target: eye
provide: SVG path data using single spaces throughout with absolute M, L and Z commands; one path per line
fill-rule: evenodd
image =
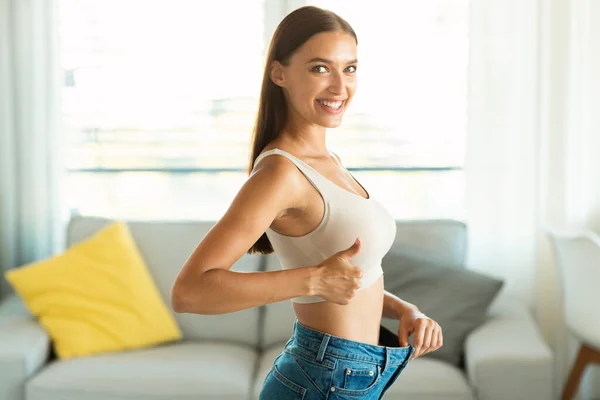
M 313 66 L 312 71 L 318 73 L 322 73 L 327 71 L 327 68 L 323 65 L 318 65 L 314 67 Z
M 355 66 L 350 66 L 346 68 L 348 69 L 346 70 L 351 70 L 349 71 L 347 72 L 355 73 L 357 69 L 357 67 Z

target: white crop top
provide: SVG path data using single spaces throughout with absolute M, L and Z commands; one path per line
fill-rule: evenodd
M 270 241 L 283 269 L 290 269 L 316 265 L 332 255 L 351 246 L 358 236 L 361 240 L 361 248 L 358 254 L 351 258 L 348 262 L 361 268 L 363 273 L 360 290 L 367 288 L 383 274 L 381 263 L 382 259 L 392 246 L 396 233 L 396 222 L 394 217 L 379 203 L 369 195 L 369 198 L 364 198 L 338 186 L 302 160 L 282 150 L 274 148 L 259 155 L 255 161 L 255 167 L 263 157 L 275 154 L 284 156 L 293 162 L 320 194 L 324 200 L 325 209 L 323 218 L 317 228 L 303 236 L 287 236 L 268 228 L 266 234 Z M 301 296 L 290 299 L 297 303 L 313 303 L 326 301 L 321 296 Z

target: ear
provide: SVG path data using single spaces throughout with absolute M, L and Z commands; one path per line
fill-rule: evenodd
M 284 87 L 284 68 L 282 64 L 278 61 L 274 61 L 271 63 L 270 70 L 270 79 L 277 85 L 281 87 Z

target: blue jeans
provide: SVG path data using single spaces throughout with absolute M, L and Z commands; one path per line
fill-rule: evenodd
M 375 345 L 348 340 L 312 329 L 302 324 L 296 318 L 292 336 L 274 362 L 272 367 L 265 379 L 258 400 L 331 400 L 360 398 L 365 400 L 382 399 L 383 395 L 399 376 L 408 363 L 415 350 L 410 344 L 406 347 L 391 347 Z

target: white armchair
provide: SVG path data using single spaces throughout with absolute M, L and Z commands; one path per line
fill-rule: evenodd
M 600 236 L 588 231 L 574 232 L 567 232 L 551 231 L 549 234 L 560 273 L 563 291 L 564 306 L 566 322 L 569 331 L 582 343 L 576 361 L 572 368 L 567 382 L 563 391 L 563 400 L 569 400 L 573 398 L 577 391 L 581 377 L 586 367 L 590 364 L 600 363 L 600 318 L 597 318 L 600 301 L 600 290 L 598 286 L 600 279 Z

